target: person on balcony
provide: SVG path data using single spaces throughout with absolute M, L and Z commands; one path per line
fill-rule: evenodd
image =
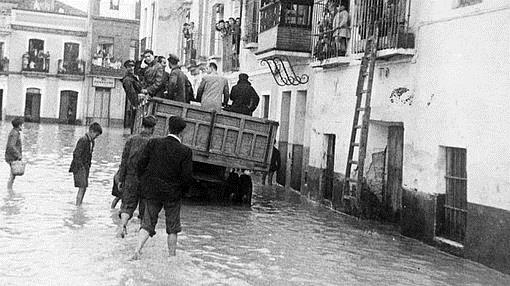
M 135 63 L 133 60 L 129 60 L 123 63 L 126 69 L 126 73 L 122 80 L 123 87 L 127 98 L 130 104 L 129 113 L 129 121 L 131 132 L 132 134 L 133 132 L 136 111 L 139 105 L 140 101 L 138 97 L 142 90 L 142 84 L 139 79 L 137 75 L 134 74 Z
M 257 107 L 259 102 L 259 97 L 255 90 L 251 85 L 251 84 L 248 80 L 248 75 L 244 73 L 239 74 L 239 79 L 236 85 L 233 86 L 230 94 L 230 98 L 233 102 L 231 107 L 227 110 L 229 111 L 247 115 L 251 116 Z
M 150 97 L 164 97 L 164 70 L 162 66 L 155 59 L 153 50 L 144 50 L 144 61 L 147 66 L 145 69 L 143 79 L 143 89 L 140 91 Z
M 345 56 L 347 48 L 347 42 L 350 37 L 350 23 L 349 14 L 343 4 L 337 7 L 337 12 L 333 20 L 333 29 L 334 29 L 333 33 L 335 41 L 336 53 L 337 56 Z
M 168 99 L 181 102 L 188 102 L 186 96 L 186 84 L 187 78 L 180 68 L 179 64 L 179 58 L 173 54 L 169 54 L 168 60 L 171 70 L 167 83 Z
M 209 75 L 204 76 L 197 91 L 197 101 L 201 102 L 201 106 L 213 110 L 220 111 L 222 106 L 226 106 L 228 104 L 229 96 L 229 91 L 228 80 L 224 77 L 220 76 L 217 71 L 217 65 L 214 63 L 210 63 L 207 71 Z

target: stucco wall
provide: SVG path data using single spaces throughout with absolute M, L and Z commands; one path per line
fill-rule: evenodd
M 378 61 L 374 82 L 372 101 L 372 119 L 404 122 L 404 185 L 427 193 L 444 192 L 444 168 L 440 145 L 467 148 L 468 201 L 510 210 L 510 179 L 510 150 L 506 130 L 510 124 L 508 93 L 510 68 L 509 62 L 501 59 L 508 58 L 510 35 L 506 32 L 510 27 L 510 13 L 508 9 L 440 22 L 428 23 L 420 22 L 417 35 L 417 53 L 412 59 L 395 62 Z M 344 172 L 355 101 L 355 87 L 359 65 L 352 64 L 348 66 L 328 70 L 316 69 L 314 75 L 315 87 L 313 91 L 314 103 L 310 158 L 310 166 L 320 167 L 321 157 L 322 133 L 337 133 L 335 172 Z M 403 97 L 412 96 L 411 103 L 391 102 L 389 97 L 393 89 L 406 86 L 409 90 Z

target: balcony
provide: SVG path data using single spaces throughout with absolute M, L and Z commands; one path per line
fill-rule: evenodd
M 40 51 L 36 56 L 34 52 L 28 52 L 22 55 L 22 72 L 26 72 L 35 74 L 42 73 L 49 73 L 50 57 L 49 52 Z
M 112 77 L 121 78 L 125 75 L 125 71 L 122 67 L 122 59 L 115 59 L 112 57 L 98 57 L 97 55 L 93 57 L 91 68 L 91 74 L 101 76 L 105 76 Z
M 65 78 L 72 79 L 76 78 L 77 79 L 82 79 L 85 74 L 85 61 L 76 59 L 77 60 L 70 60 L 66 61 L 66 60 L 59 59 L 58 62 L 58 75 Z
M 263 1 L 260 10 L 260 22 L 258 38 L 258 48 L 256 54 L 260 60 L 262 59 L 277 55 L 283 55 L 293 57 L 309 58 L 311 50 L 311 32 L 313 0 L 282 0 L 280 1 Z
M 9 59 L 7 57 L 3 57 L 5 58 L 0 59 L 0 73 L 7 73 L 9 69 Z
M 335 41 L 335 32 L 332 24 L 334 16 L 322 1 L 315 0 L 314 9 L 314 24 L 312 36 L 313 54 L 313 58 L 317 65 L 324 66 L 339 64 L 347 64 L 353 58 L 359 58 L 364 51 L 365 47 L 365 42 L 368 37 L 370 23 L 377 21 L 379 33 L 378 44 L 378 58 L 383 59 L 397 56 L 401 56 L 405 57 L 414 55 L 414 34 L 410 32 L 409 26 L 410 6 L 411 0 L 395 0 L 391 1 L 379 0 L 364 0 L 353 2 L 350 13 L 351 26 L 343 30 L 348 35 L 345 47 L 343 51 L 338 41 Z

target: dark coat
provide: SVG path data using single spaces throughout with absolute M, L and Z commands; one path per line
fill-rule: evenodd
M 179 67 L 176 67 L 171 70 L 169 77 L 167 91 L 168 89 L 168 98 L 172 100 L 182 102 L 186 102 L 186 82 L 187 78 L 185 74 L 181 70 Z
M 237 84 L 233 86 L 230 94 L 230 98 L 233 102 L 230 111 L 234 112 L 248 115 L 252 115 L 253 111 L 257 108 L 259 101 L 259 97 L 249 81 L 245 80 L 239 80 Z
M 146 198 L 159 198 L 164 197 L 169 200 L 179 200 L 187 190 L 192 181 L 192 153 L 191 149 L 182 144 L 176 139 L 168 135 L 167 137 L 150 139 L 143 151 L 138 164 L 138 175 L 143 187 L 142 196 Z
M 132 107 L 137 107 L 139 103 L 138 96 L 141 92 L 142 88 L 142 84 L 136 76 L 132 74 L 128 73 L 126 73 L 126 74 L 122 80 L 123 87 L 126 94 L 126 96 L 130 103 Z
M 69 172 L 76 172 L 82 168 L 90 169 L 91 164 L 92 154 L 94 146 L 94 140 L 91 139 L 87 133 L 79 139 L 74 150 L 73 155 L 73 159 L 70 167 Z
M 143 85 L 145 89 L 147 89 L 149 95 L 153 97 L 162 97 L 165 90 L 164 75 L 164 71 L 163 66 L 155 61 L 154 61 L 144 69 L 144 80 Z
M 6 162 L 10 163 L 14 161 L 21 160 L 22 158 L 22 144 L 21 140 L 20 131 L 14 128 L 9 132 L 5 153 L 5 158 Z
M 127 141 L 123 150 L 121 162 L 119 169 L 119 173 L 118 178 L 119 182 L 124 183 L 127 175 L 131 175 L 136 176 L 137 172 L 138 163 L 144 149 L 151 137 L 150 134 L 142 131 L 142 133 L 131 136 Z

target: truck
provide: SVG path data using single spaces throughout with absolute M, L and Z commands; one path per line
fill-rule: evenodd
M 158 119 L 153 136 L 166 136 L 168 132 L 168 119 L 173 116 L 178 116 L 184 119 L 187 125 L 181 135 L 183 144 L 192 149 L 193 155 L 193 175 L 195 182 L 191 188 L 190 194 L 214 200 L 232 201 L 251 205 L 253 186 L 251 175 L 255 172 L 269 172 L 272 152 L 278 126 L 277 122 L 269 120 L 231 112 L 210 110 L 197 105 L 174 101 L 155 97 L 149 100 L 147 104 L 138 110 L 135 122 L 135 133 L 141 128 L 141 121 L 144 116 L 153 115 Z

